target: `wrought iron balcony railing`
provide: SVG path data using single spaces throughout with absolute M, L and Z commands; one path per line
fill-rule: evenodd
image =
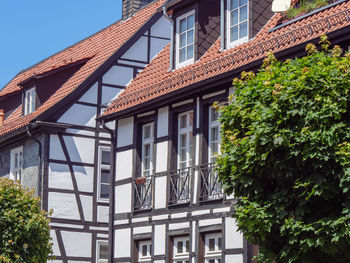
M 223 188 L 222 190 L 221 184 L 219 181 L 218 173 L 215 170 L 215 165 L 212 163 L 207 164 L 199 165 L 198 168 L 200 179 L 200 187 L 199 200 L 200 202 L 205 201 L 222 199 L 224 195 Z
M 169 205 L 182 204 L 188 203 L 190 202 L 191 194 L 191 179 L 193 172 L 193 167 L 189 167 L 181 169 L 169 173 L 169 185 L 170 189 L 169 196 Z
M 147 210 L 152 208 L 152 184 L 153 176 L 148 176 L 150 177 L 145 177 L 137 178 L 133 180 L 134 196 L 134 210 L 137 211 L 143 210 Z

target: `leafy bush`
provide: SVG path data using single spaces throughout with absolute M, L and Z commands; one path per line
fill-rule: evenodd
M 217 163 L 221 180 L 227 193 L 234 193 L 238 200 L 234 216 L 240 229 L 249 242 L 259 245 L 260 251 L 258 258 L 261 262 L 296 263 L 327 262 L 350 262 L 350 73 L 350 54 L 343 56 L 340 47 L 336 46 L 328 53 L 328 40 L 323 35 L 321 43 L 324 48 L 319 52 L 313 44 L 307 45 L 308 56 L 283 62 L 277 61 L 271 53 L 257 74 L 243 72 L 241 79 L 234 79 L 235 96 L 230 99 L 230 104 L 221 108 L 222 138 L 222 154 Z
M 49 253 L 51 254 L 50 232 L 48 214 L 40 209 L 40 198 L 35 198 L 32 193 L 22 188 L 20 184 L 5 178 L 0 178 L 0 262 L 15 262 L 36 263 L 47 262 Z
M 294 6 L 287 10 L 286 15 L 287 18 L 290 19 L 294 18 L 302 14 L 307 13 L 317 8 L 328 5 L 331 1 L 329 0 L 303 0 L 298 3 L 298 6 Z

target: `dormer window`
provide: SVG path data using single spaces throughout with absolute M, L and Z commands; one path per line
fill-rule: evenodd
M 248 41 L 248 16 L 249 18 L 248 11 L 248 0 L 228 0 L 227 7 L 227 31 L 226 29 L 227 35 L 227 47 L 230 48 L 238 45 Z
M 24 104 L 24 115 L 26 115 L 32 113 L 36 108 L 36 91 L 35 87 L 34 87 L 30 89 L 25 91 Z
M 193 10 L 181 16 L 176 19 L 176 58 L 176 64 L 177 68 L 185 66 L 190 64 L 194 62 L 194 42 L 195 22 L 194 24 L 195 18 L 195 14 L 194 10 Z

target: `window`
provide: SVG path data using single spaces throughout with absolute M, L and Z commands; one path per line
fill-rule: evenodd
M 194 25 L 195 16 L 194 11 L 190 11 L 190 12 L 183 15 L 177 18 L 177 22 L 176 26 L 177 30 L 176 39 L 176 63 L 177 68 L 191 64 L 194 60 L 194 41 L 195 23 Z
M 216 159 L 216 155 L 219 153 L 220 147 L 220 130 L 219 113 L 212 107 L 210 107 L 209 110 L 209 142 L 208 148 L 209 146 L 208 155 L 208 159 L 209 163 L 214 163 Z
M 108 243 L 105 241 L 98 241 L 97 246 L 97 263 L 107 263 L 108 261 Z
M 174 238 L 173 262 L 176 263 L 189 263 L 189 250 L 190 252 L 189 245 L 189 237 L 177 237 L 179 238 Z
M 111 153 L 109 148 L 100 148 L 99 165 L 99 177 L 98 196 L 100 201 L 108 201 L 109 195 L 109 188 L 110 168 L 110 157 Z
M 229 48 L 240 44 L 248 40 L 248 0 L 228 0 L 227 23 L 227 47 Z
M 150 123 L 150 124 L 143 125 L 142 132 L 142 177 L 148 177 L 152 175 L 153 173 L 153 155 L 154 135 L 154 123 Z
M 217 233 L 213 234 L 206 234 L 205 237 L 205 263 L 219 263 L 221 262 L 222 252 L 222 240 L 221 235 L 220 233 Z
M 178 122 L 178 169 L 184 169 L 184 168 L 192 166 L 192 146 L 193 124 L 193 111 L 189 111 L 178 115 Z
M 25 92 L 24 105 L 25 105 L 24 110 L 24 115 L 26 115 L 32 113 L 36 108 L 36 92 L 35 88 L 31 88 Z
M 10 177 L 10 179 L 15 180 L 19 180 L 21 184 L 22 180 L 23 164 L 23 148 L 22 146 L 11 150 Z
M 138 262 L 150 262 L 151 260 L 151 255 L 152 245 L 150 240 L 146 240 L 148 241 L 139 241 L 138 250 Z

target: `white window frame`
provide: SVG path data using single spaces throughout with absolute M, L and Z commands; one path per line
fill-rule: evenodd
M 18 179 L 20 183 L 22 183 L 23 169 L 23 146 L 19 146 L 19 147 L 12 149 L 11 148 L 10 157 L 10 179 L 17 181 Z M 16 163 L 16 154 L 18 162 Z M 18 176 L 17 176 L 19 173 L 19 179 Z
M 186 242 L 189 242 L 190 242 L 189 238 L 189 236 L 184 236 L 180 237 L 177 237 L 173 239 L 173 262 L 179 262 L 186 263 L 186 261 L 189 261 L 189 256 L 191 251 L 190 244 L 190 243 L 189 244 L 189 251 L 186 251 Z M 178 249 L 177 245 L 179 241 L 181 242 L 182 240 L 182 249 L 183 253 L 177 253 Z
M 226 45 L 228 49 L 239 45 L 248 41 L 249 37 L 249 14 L 250 16 L 249 9 L 249 0 L 247 0 L 247 21 L 246 19 L 247 25 L 247 36 L 246 36 L 242 38 L 238 38 L 238 40 L 232 41 L 231 40 L 231 15 L 231 0 L 227 0 L 227 4 L 226 15 Z M 240 24 L 242 23 L 238 21 L 238 29 Z M 240 5 L 238 8 L 239 11 L 240 7 Z M 238 33 L 239 35 L 239 30 Z
M 214 111 L 216 111 L 214 107 L 210 106 L 212 107 L 209 107 L 209 121 L 208 130 L 209 128 L 208 137 L 209 135 L 208 142 L 208 162 L 210 163 L 214 162 L 212 160 L 217 157 L 216 156 L 212 150 L 212 128 L 218 128 L 218 133 L 219 137 L 217 142 L 218 144 L 218 151 L 215 153 L 219 154 L 220 152 L 220 135 L 221 127 L 219 119 L 220 114 L 218 112 L 218 119 L 216 120 L 211 120 L 212 116 L 211 112 Z
M 205 247 L 204 251 L 205 255 L 204 254 L 205 259 L 205 263 L 209 263 L 211 259 L 212 260 L 215 260 L 215 263 L 218 263 L 222 258 L 222 241 L 223 243 L 222 234 L 220 233 L 214 233 L 210 234 L 206 234 L 205 237 Z M 209 241 L 210 239 L 214 239 L 215 245 L 215 250 L 213 251 L 209 251 Z M 219 246 L 219 239 L 221 239 L 221 249 Z
M 100 249 L 101 245 L 106 245 L 108 249 L 108 243 L 109 242 L 105 241 L 98 240 L 97 242 L 96 257 L 96 262 L 99 263 L 108 263 L 108 258 L 106 259 L 100 259 Z
M 152 123 L 148 123 L 142 126 L 142 152 L 141 157 L 142 155 L 141 162 L 142 162 L 141 167 L 141 177 L 148 177 L 152 176 L 154 172 L 153 162 L 154 154 L 153 156 L 154 146 L 154 122 L 150 122 Z M 144 163 L 145 165 L 145 161 L 144 159 L 145 155 L 144 148 L 146 145 L 150 145 L 150 157 L 149 155 L 150 161 L 150 165 L 149 170 L 145 170 Z M 145 133 L 145 129 L 148 127 L 150 127 L 150 137 L 148 138 L 144 138 Z M 145 176 L 146 171 L 147 172 L 149 172 L 149 176 Z
M 195 10 L 192 10 L 176 18 L 176 64 L 176 68 L 180 68 L 194 63 L 195 52 L 196 34 L 196 27 Z M 181 20 L 190 16 L 192 15 L 194 16 L 193 35 L 193 57 L 190 59 L 188 59 L 180 63 L 180 22 Z M 186 32 L 188 31 L 187 29 Z
M 101 192 L 102 178 L 101 170 L 104 169 L 112 170 L 110 165 L 102 164 L 102 152 L 105 151 L 109 151 L 111 155 L 112 154 L 111 149 L 108 147 L 99 147 L 98 167 L 98 182 L 97 191 L 98 201 L 103 202 L 109 202 L 109 197 L 107 198 L 101 198 Z M 103 184 L 105 184 L 107 185 L 106 183 Z M 110 185 L 109 183 L 108 184 L 109 185 Z
M 193 163 L 192 157 L 193 153 L 192 137 L 193 135 L 193 120 L 194 114 L 193 110 L 191 110 L 179 114 L 178 117 L 178 141 L 177 150 L 178 154 L 177 159 L 177 168 L 180 169 L 180 137 L 185 134 L 187 135 L 186 148 L 186 166 L 183 168 L 190 167 Z M 184 128 L 180 128 L 180 124 L 181 116 L 185 116 L 183 115 L 187 115 L 187 120 L 186 127 Z M 190 120 L 191 112 L 192 114 L 192 124 L 191 126 Z M 191 152 L 191 148 L 192 146 L 192 150 Z
M 31 113 L 35 111 L 36 107 L 36 88 L 34 87 L 25 91 L 24 106 L 24 115 L 30 114 Z
M 151 252 L 152 246 L 152 241 L 150 240 L 145 240 L 143 241 L 139 241 L 138 244 L 138 262 L 150 262 L 152 257 L 152 250 Z M 147 246 L 147 255 L 145 256 L 142 255 L 142 250 L 143 246 Z

